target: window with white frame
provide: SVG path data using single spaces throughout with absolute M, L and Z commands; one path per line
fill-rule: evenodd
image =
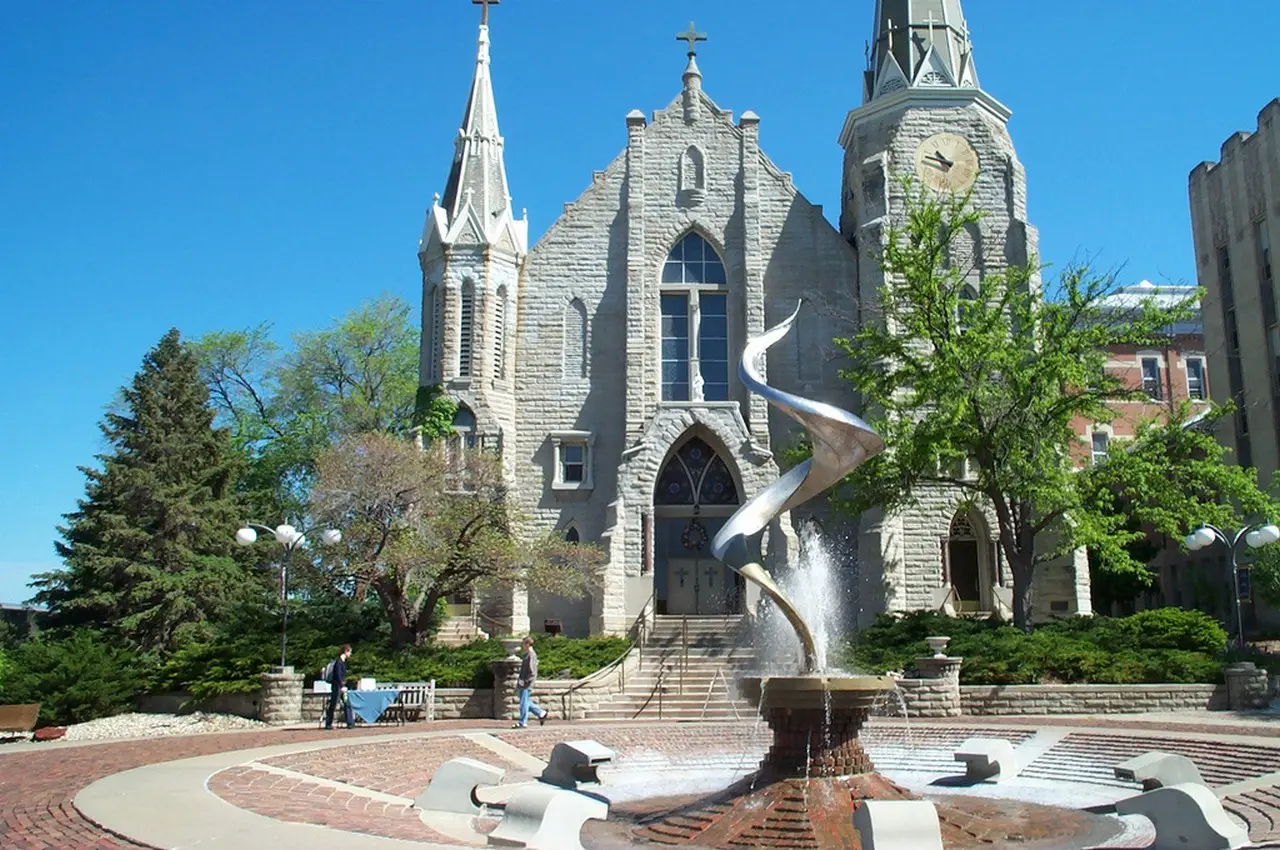
M 1152 400 L 1160 400 L 1162 396 L 1161 390 L 1160 367 L 1159 358 L 1152 356 L 1145 356 L 1140 358 L 1141 375 L 1143 392 Z
M 1207 398 L 1205 371 L 1205 360 L 1200 357 L 1188 357 L 1186 361 L 1186 366 L 1188 397 L 1192 399 L 1202 400 Z
M 1091 435 L 1091 460 L 1094 465 L 1106 459 L 1109 450 L 1110 434 L 1104 431 L 1093 431 Z
M 675 245 L 663 267 L 661 283 L 661 397 L 663 401 L 724 401 L 729 399 L 729 365 L 726 269 L 718 253 L 701 235 L 690 231 Z
M 554 452 L 554 476 L 551 487 L 557 490 L 589 490 L 593 488 L 592 471 L 592 448 L 594 440 L 592 433 L 585 431 L 558 431 L 551 434 L 551 438 Z

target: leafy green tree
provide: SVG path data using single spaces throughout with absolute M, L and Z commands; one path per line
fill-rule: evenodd
M 148 354 L 131 384 L 121 390 L 121 404 L 106 416 L 100 428 L 112 451 L 99 457 L 101 469 L 81 467 L 87 479 L 86 494 L 60 531 L 63 539 L 55 544 L 65 566 L 35 577 L 36 600 L 48 607 L 47 622 L 54 627 L 91 626 L 121 635 L 143 650 L 172 649 L 186 631 L 200 628 L 253 585 L 244 567 L 232 557 L 232 535 L 241 518 L 233 487 L 238 462 L 224 431 L 212 427 L 214 414 L 193 353 L 183 345 L 176 330 L 170 330 Z
M 862 304 L 863 320 L 856 334 L 836 341 L 852 362 L 843 374 L 863 400 L 869 421 L 885 439 L 888 450 L 857 470 L 834 500 L 852 514 L 879 507 L 891 512 L 914 502 L 923 486 L 951 487 L 993 508 L 999 545 L 1013 577 L 1013 620 L 1020 629 L 1029 629 L 1032 613 L 1032 582 L 1037 567 L 1098 536 L 1095 529 L 1113 521 L 1093 521 L 1075 483 L 1074 422 L 1112 419 L 1111 403 L 1137 394 L 1103 369 L 1111 346 L 1148 344 L 1189 311 L 1189 304 L 1165 309 L 1148 300 L 1125 311 L 1104 311 L 1100 301 L 1115 290 L 1114 279 L 1079 267 L 1065 270 L 1054 299 L 1043 298 L 1038 268 L 1016 266 L 984 274 L 975 298 L 967 288 L 973 259 L 961 255 L 957 236 L 982 220 L 966 198 L 941 199 L 908 186 L 910 198 L 902 223 L 891 226 L 879 261 L 886 277 L 875 304 Z M 969 475 L 958 472 L 968 460 Z
M 1158 550 L 1152 541 L 1164 539 L 1181 540 L 1186 534 L 1204 524 L 1214 524 L 1230 532 L 1248 520 L 1275 520 L 1278 512 L 1270 496 L 1256 485 L 1256 470 L 1225 462 L 1226 451 L 1212 435 L 1213 426 L 1232 412 L 1229 407 L 1211 407 L 1193 421 L 1191 405 L 1183 404 L 1165 420 L 1142 423 L 1134 440 L 1112 446 L 1106 461 L 1081 470 L 1076 482 L 1082 508 L 1075 539 L 1090 548 L 1091 555 L 1120 602 L 1153 585 L 1156 577 L 1147 566 Z
M 312 508 L 318 521 L 344 530 L 338 558 L 323 567 L 335 587 L 354 581 L 358 594 L 366 589 L 377 596 L 390 623 L 393 646 L 401 647 L 421 643 L 438 617 L 438 602 L 451 594 L 477 587 L 508 587 L 516 583 L 562 595 L 581 595 L 603 557 L 596 547 L 566 543 L 553 535 L 527 541 L 516 537 L 499 459 L 481 451 L 454 453 L 446 440 L 431 444 L 424 450 L 401 438 L 376 432 L 346 438 L 320 456 L 318 482 L 312 494 Z
M 307 497 L 316 472 L 316 459 L 326 448 L 345 435 L 369 431 L 403 434 L 416 425 L 429 437 L 449 431 L 455 407 L 434 388 L 418 388 L 419 334 L 408 303 L 385 295 L 360 306 L 325 329 L 298 333 L 287 351 L 272 340 L 269 323 L 243 330 L 210 333 L 197 342 L 202 372 L 223 425 L 228 426 L 250 463 L 243 484 L 258 515 L 300 519 L 307 514 Z

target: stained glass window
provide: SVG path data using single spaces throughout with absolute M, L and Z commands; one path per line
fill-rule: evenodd
M 737 505 L 739 500 L 732 474 L 724 460 L 717 455 L 705 441 L 696 437 L 687 441 L 667 463 L 658 480 L 655 495 L 655 504 L 666 505 Z
M 673 248 L 664 267 L 662 279 L 663 284 L 699 284 L 724 285 L 727 281 L 724 265 L 715 250 L 703 237 L 696 233 L 689 233 Z

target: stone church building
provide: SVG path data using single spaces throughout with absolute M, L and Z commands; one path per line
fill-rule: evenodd
M 525 533 L 554 532 L 602 547 L 608 559 L 600 585 L 584 600 L 545 598 L 518 589 L 489 612 L 509 632 L 541 631 L 550 619 L 570 635 L 625 632 L 640 613 L 720 615 L 752 611 L 757 596 L 710 555 L 710 539 L 744 500 L 779 475 L 778 456 L 798 437 L 793 423 L 747 392 L 737 378 L 737 361 L 746 340 L 787 317 L 805 299 L 795 331 L 767 355 L 766 380 L 784 390 L 852 408 L 831 341 L 872 313 L 881 274 L 874 259 L 888 216 L 903 211 L 896 175 L 909 171 L 939 190 L 973 191 L 987 217 L 963 247 L 976 293 L 985 271 L 1027 261 L 1036 251 L 1036 231 L 1026 222 L 1026 178 L 1006 128 L 1011 111 L 980 87 L 960 0 L 878 0 L 862 104 L 848 112 L 838 139 L 845 150 L 840 227 L 833 227 L 759 147 L 760 117 L 748 110 L 736 118 L 706 93 L 695 50 L 704 35 L 691 31 L 682 87 L 671 103 L 647 116 L 637 109 L 625 114 L 626 145 L 531 248 L 526 217 L 515 216 L 490 72 L 490 33 L 486 14 L 480 29 L 476 70 L 445 189 L 428 212 L 419 252 L 423 284 L 421 385 L 440 385 L 461 405 L 455 425 L 469 445 L 499 447 Z M 838 544 L 861 620 L 882 611 L 950 606 L 975 612 L 1007 609 L 1011 578 L 994 544 L 995 524 L 983 509 L 963 505 L 959 492 L 937 491 L 902 516 L 819 519 Z M 1036 582 L 1038 614 L 1088 612 L 1088 571 L 1079 561 L 1042 571 Z M 761 543 L 770 569 L 784 570 L 799 554 L 794 515 L 776 522 Z

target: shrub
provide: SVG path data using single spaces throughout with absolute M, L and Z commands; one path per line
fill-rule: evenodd
M 1221 652 L 1226 648 L 1227 634 L 1219 622 L 1203 612 L 1176 608 L 1164 608 L 1143 611 L 1117 621 L 1119 632 L 1140 649 L 1168 649 L 1211 654 Z
M 148 671 L 149 661 L 131 651 L 110 643 L 94 630 L 80 629 L 60 638 L 36 639 L 25 642 L 10 654 L 11 673 L 3 679 L 1 701 L 13 703 L 40 703 L 40 724 L 63 725 L 82 722 L 131 710 Z
M 930 611 L 897 618 L 882 615 L 872 626 L 851 640 L 844 657 L 855 669 L 873 672 L 909 668 L 927 649 L 923 638 L 937 633 L 953 637 L 947 653 L 966 659 L 960 673 L 962 684 L 1105 683 L 1220 683 L 1226 635 L 1219 623 L 1202 612 L 1159 608 L 1124 618 L 1078 617 L 1045 623 L 1027 635 L 994 619 L 983 621 L 947 617 Z

